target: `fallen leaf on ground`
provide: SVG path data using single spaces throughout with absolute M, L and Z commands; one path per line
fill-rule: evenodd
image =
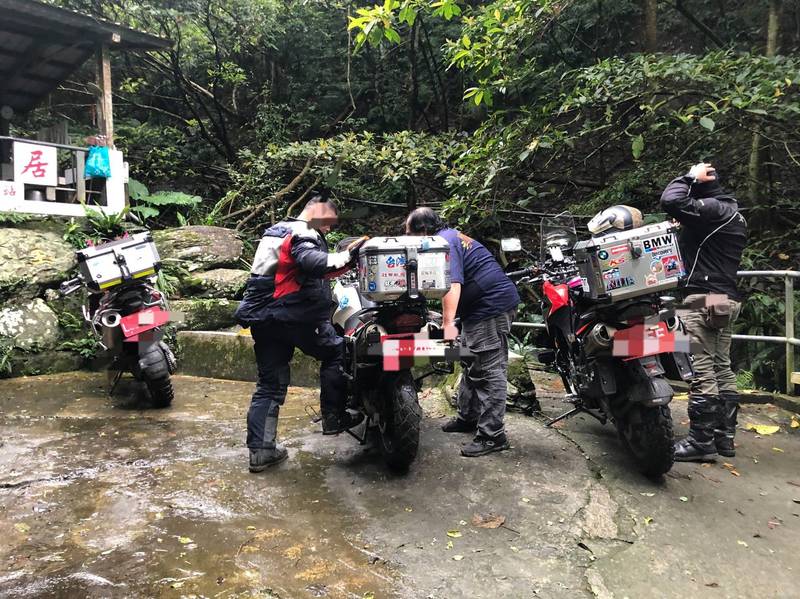
M 374 599 L 375 596 L 373 592 L 370 591 L 365 593 L 364 592 L 363 599 Z
M 494 529 L 498 528 L 504 524 L 506 520 L 505 516 L 490 514 L 474 514 L 472 520 L 472 524 L 477 527 L 481 528 Z
M 523 497 L 522 500 L 524 503 L 529 503 L 530 501 L 530 499 L 526 497 Z
M 791 420 L 790 427 L 793 429 L 800 428 L 800 421 L 799 421 L 794 417 L 793 416 Z
M 649 525 L 653 522 L 653 518 L 651 517 L 645 517 L 644 520 L 645 525 Z
M 776 447 L 773 447 L 772 450 L 779 453 L 784 453 L 784 450 L 780 448 Z
M 252 526 L 247 526 L 247 530 L 251 531 L 256 530 L 256 527 L 251 525 Z
M 446 544 L 446 549 L 452 549 L 454 546 L 453 542 L 452 541 L 448 541 L 447 546 Z
M 650 497 L 654 497 L 655 495 L 655 493 L 647 492 L 641 492 L 640 494 L 641 496 Z
M 674 401 L 675 400 L 686 401 L 688 400 L 688 393 L 678 393 L 673 396 Z
M 171 588 L 178 589 L 179 589 L 184 586 L 184 582 L 180 581 L 172 583 Z
M 22 523 L 18 523 L 14 525 L 14 528 L 18 531 L 23 534 L 27 534 L 30 530 L 30 526 L 28 524 Z
M 681 502 L 688 502 L 688 497 L 684 496 L 679 497 L 679 498 Z
M 453 558 L 453 560 L 458 561 L 460 561 L 464 559 L 464 556 L 462 555 L 454 555 Z
M 731 469 L 730 472 L 733 475 L 737 477 L 741 476 L 740 475 L 740 473 L 734 469 Z
M 733 464 L 729 463 L 724 463 L 723 462 L 722 467 L 725 468 L 729 470 L 733 470 L 735 468 Z
M 462 535 L 460 531 L 458 530 L 451 530 L 447 531 L 447 536 L 454 538 L 460 538 Z
M 776 527 L 781 525 L 781 523 L 780 522 L 770 521 L 768 523 L 768 528 L 773 529 Z
M 405 510 L 407 512 L 412 512 L 413 510 L 413 508 L 411 507 L 406 507 Z
M 746 548 L 750 546 L 745 542 L 741 540 L 738 540 L 737 543 L 742 546 Z
M 183 536 L 182 536 L 178 539 L 181 544 L 189 544 L 193 542 L 193 541 L 191 538 Z
M 748 423 L 745 428 L 747 430 L 754 431 L 758 434 L 763 435 L 771 435 L 778 432 L 780 429 L 780 427 L 776 425 L 765 425 Z
M 714 588 L 718 588 L 719 586 L 720 585 L 716 582 L 713 582 L 705 584 L 706 587 Z

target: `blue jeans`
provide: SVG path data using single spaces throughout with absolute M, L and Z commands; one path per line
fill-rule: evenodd
M 284 403 L 290 379 L 290 363 L 296 347 L 304 353 L 321 361 L 320 374 L 320 406 L 323 413 L 337 413 L 345 409 L 346 381 L 343 374 L 344 342 L 336 333 L 330 322 L 312 323 L 285 323 L 277 321 L 266 321 L 250 327 L 258 367 L 258 379 L 247 417 L 247 446 L 252 449 L 270 447 L 274 440 L 274 431 L 266 427 L 267 419 L 277 417 L 280 406 Z

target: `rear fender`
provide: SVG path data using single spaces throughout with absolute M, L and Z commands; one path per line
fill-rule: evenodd
M 694 375 L 690 354 L 682 352 L 677 352 L 673 353 L 664 353 L 659 356 L 665 371 L 666 378 L 673 380 L 679 380 L 688 381 L 692 379 Z
M 624 369 L 631 384 L 626 388 L 626 397 L 629 402 L 642 404 L 649 407 L 661 406 L 669 404 L 673 396 L 672 388 L 664 377 L 665 371 L 658 356 L 646 356 L 646 357 L 630 360 L 624 363 Z

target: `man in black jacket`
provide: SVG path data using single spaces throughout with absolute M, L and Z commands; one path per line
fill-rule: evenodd
M 348 430 L 363 420 L 363 414 L 346 411 L 345 380 L 342 368 L 344 357 L 343 339 L 337 335 L 330 322 L 333 301 L 328 279 L 348 269 L 354 260 L 352 250 L 329 254 L 324 235 L 338 219 L 336 205 L 317 194 L 306 205 L 299 217 L 275 224 L 266 230 L 258 247 L 244 297 L 235 316 L 241 326 L 250 328 L 258 366 L 258 379 L 247 417 L 247 443 L 250 453 L 250 472 L 259 472 L 286 459 L 287 450 L 276 442 L 278 412 L 285 399 L 290 377 L 290 361 L 296 348 L 321 361 L 320 378 L 323 434 L 332 435 Z
M 735 376 L 731 369 L 730 354 L 732 326 L 740 311 L 742 298 L 737 288 L 736 275 L 746 243 L 746 221 L 739 212 L 735 198 L 723 191 L 715 171 L 710 164 L 701 163 L 694 166 L 688 174 L 672 181 L 661 196 L 662 208 L 681 224 L 679 244 L 688 273 L 683 320 L 691 337 L 694 359 L 695 378 L 691 382 L 689 401 L 690 430 L 688 436 L 675 444 L 675 461 L 712 461 L 719 455 L 735 456 L 734 439 L 739 400 Z

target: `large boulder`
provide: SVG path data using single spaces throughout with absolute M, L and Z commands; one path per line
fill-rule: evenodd
M 187 299 L 170 301 L 170 309 L 175 315 L 175 327 L 179 330 L 198 330 L 213 331 L 235 327 L 234 313 L 240 302 L 223 299 Z
M 68 273 L 75 264 L 74 249 L 57 234 L 53 232 L 26 230 L 11 228 L 0 228 L 0 302 L 15 298 L 31 299 L 37 296 L 43 288 L 54 287 L 68 277 Z
M 183 290 L 184 294 L 199 298 L 236 298 L 241 297 L 249 275 L 249 271 L 232 269 L 215 269 L 207 271 L 195 273 L 183 280 Z
M 168 263 L 173 262 L 191 272 L 216 268 L 237 266 L 242 255 L 243 243 L 233 230 L 211 226 L 187 226 L 153 232 L 153 236 L 161 258 Z
M 27 302 L 8 306 L 0 310 L 0 338 L 7 338 L 13 346 L 22 350 L 31 351 L 54 348 L 59 339 L 59 325 L 57 316 L 53 311 L 42 299 L 37 298 Z
M 80 355 L 69 351 L 47 350 L 39 353 L 29 353 L 23 352 L 12 354 L 10 375 L 14 377 L 50 374 L 80 370 L 84 361 Z

